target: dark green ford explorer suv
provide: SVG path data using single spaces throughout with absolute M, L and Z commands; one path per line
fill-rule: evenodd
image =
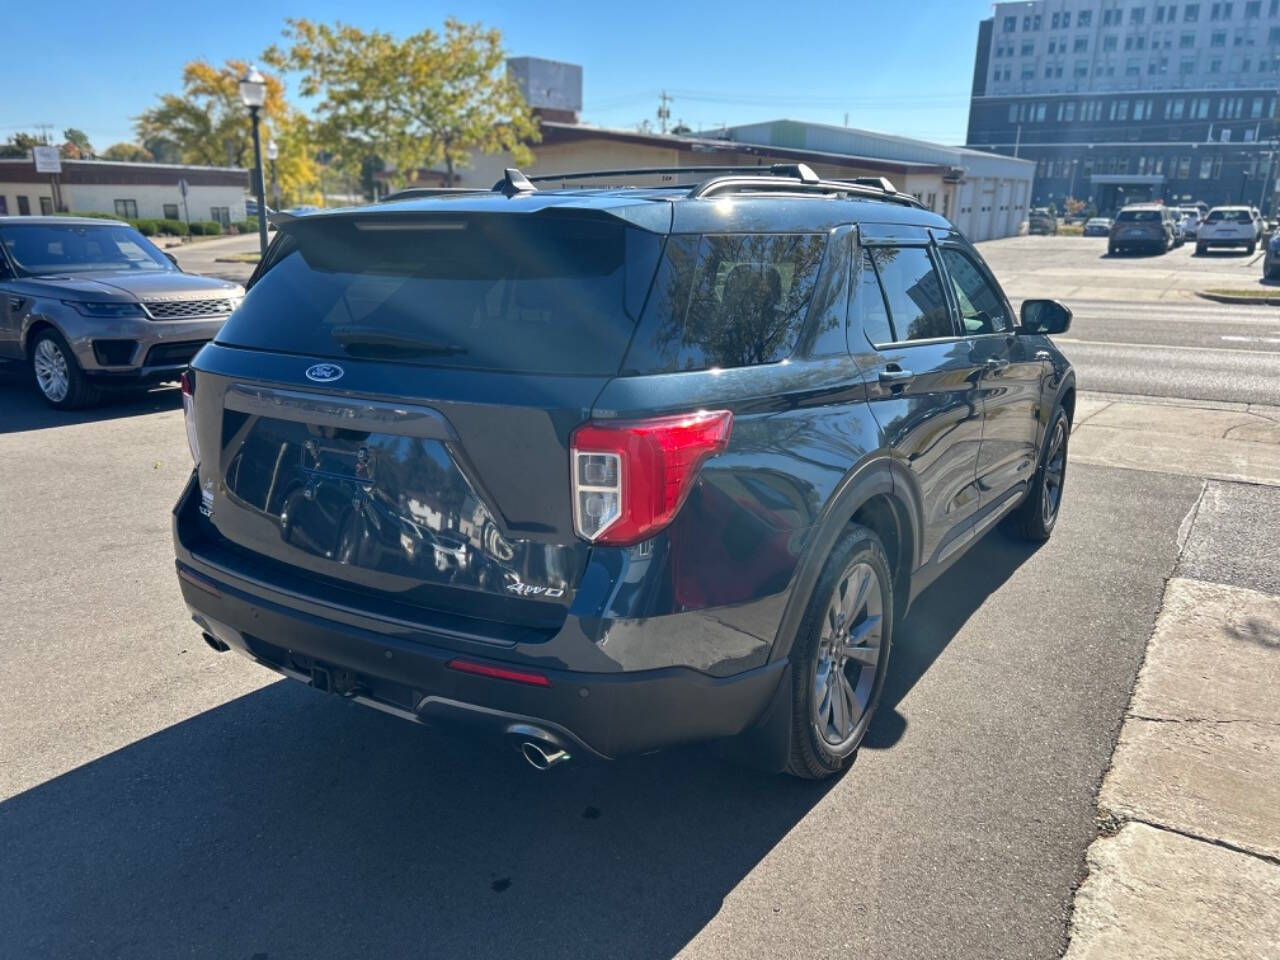
M 894 628 L 916 596 L 1001 520 L 1016 537 L 1048 539 L 1059 515 L 1076 387 L 1071 367 L 1047 336 L 1067 330 L 1070 311 L 1051 300 L 1027 300 L 1017 316 L 981 257 L 948 223 L 884 181 L 823 181 L 802 164 L 768 168 L 629 171 L 530 179 L 511 169 L 493 191 L 453 192 L 285 220 L 238 310 L 194 360 L 183 386 L 194 473 L 173 513 L 178 575 L 190 613 L 214 650 L 235 649 L 283 675 L 417 722 L 459 722 L 514 745 L 541 770 L 578 756 L 617 757 L 695 740 L 727 739 L 761 766 L 814 779 L 841 771 L 864 738 L 887 672 Z M 616 186 L 658 176 L 663 186 Z

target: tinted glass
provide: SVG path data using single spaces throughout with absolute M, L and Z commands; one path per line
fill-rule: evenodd
M 1249 211 L 1245 210 L 1214 210 L 1209 213 L 1206 222 L 1225 222 L 1248 223 L 1252 223 L 1252 217 Z
M 1153 222 L 1162 220 L 1162 215 L 1161 211 L 1155 210 L 1141 210 L 1137 211 L 1127 210 L 1122 210 L 1116 217 L 1116 222 Z
M 161 252 L 133 228 L 127 226 L 60 224 L 9 224 L 0 228 L 0 238 L 21 273 L 26 274 L 76 273 L 125 270 L 158 272 L 171 271 L 175 268 Z
M 955 336 L 940 279 L 927 250 L 922 247 L 871 247 L 870 252 L 884 290 L 897 341 L 905 341 Z
M 331 357 L 363 356 L 392 361 L 509 371 L 607 375 L 616 372 L 627 347 L 656 266 L 662 239 L 613 219 L 477 216 L 412 222 L 405 218 L 341 218 L 292 225 L 292 248 L 258 280 L 217 337 L 219 343 Z
M 855 315 L 867 339 L 874 345 L 892 343 L 897 339 L 892 326 L 882 290 L 874 268 L 872 264 L 870 251 L 864 247 L 861 253 L 858 275 L 858 281 L 854 302 Z
M 954 248 L 943 248 L 940 254 L 949 275 L 960 310 L 964 334 L 977 335 L 1002 332 L 1011 329 L 1013 325 L 1003 300 L 982 271 L 970 256 Z
M 642 330 L 625 365 L 629 372 L 656 372 L 737 367 L 775 362 L 789 356 L 803 327 L 826 244 L 826 235 L 787 234 L 671 236 L 646 309 Z

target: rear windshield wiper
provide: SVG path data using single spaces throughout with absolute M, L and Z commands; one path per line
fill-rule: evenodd
M 372 350 L 384 355 L 388 353 L 400 353 L 418 355 L 464 354 L 468 349 L 463 345 L 370 326 L 344 326 L 332 329 L 331 335 L 343 348 L 353 353 L 363 353 Z

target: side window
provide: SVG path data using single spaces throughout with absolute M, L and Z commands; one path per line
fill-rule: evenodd
M 957 249 L 942 248 L 941 255 L 951 282 L 960 310 L 964 333 L 969 336 L 1004 332 L 1012 329 L 1012 322 L 1003 299 L 982 271 L 969 255 Z
M 828 237 L 824 235 L 798 234 L 736 234 L 670 238 L 627 367 L 640 373 L 738 367 L 776 362 L 790 356 L 804 325 Z
M 927 249 L 923 247 L 877 247 L 868 248 L 885 294 L 893 329 L 898 342 L 950 337 L 956 336 L 940 278 Z
M 896 340 L 881 286 L 874 268 L 870 251 L 864 247 L 860 254 L 857 286 L 854 298 L 855 317 L 867 339 L 874 345 L 888 344 Z

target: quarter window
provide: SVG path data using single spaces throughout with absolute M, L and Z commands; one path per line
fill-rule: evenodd
M 957 249 L 944 248 L 941 252 L 959 306 L 964 334 L 977 335 L 1003 332 L 1013 327 L 1004 302 L 982 271 L 969 255 Z
M 883 288 L 896 341 L 909 341 L 950 337 L 955 335 L 941 281 L 928 251 L 922 247 L 871 247 L 870 254 Z
M 858 274 L 858 283 L 854 300 L 857 319 L 868 340 L 874 345 L 891 343 L 896 339 L 893 331 L 883 293 L 872 262 L 870 250 L 863 247 Z

